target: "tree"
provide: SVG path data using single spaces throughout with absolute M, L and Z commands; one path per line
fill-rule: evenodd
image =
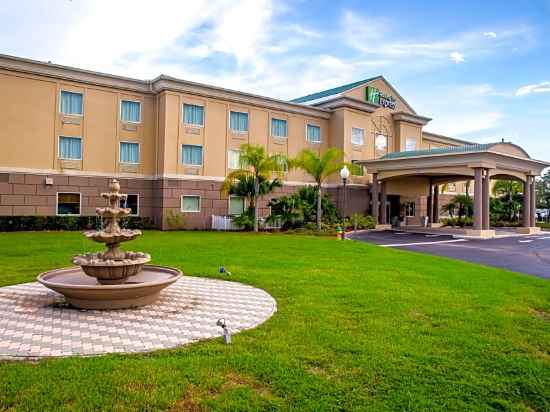
M 537 203 L 536 207 L 540 209 L 546 209 L 546 214 L 545 219 L 547 222 L 550 221 L 550 169 L 547 169 L 543 176 L 536 180 L 536 199 Z
M 246 199 L 249 206 L 245 209 L 241 215 L 234 217 L 233 222 L 239 227 L 241 227 L 247 230 L 253 230 L 255 217 L 254 212 L 255 208 L 254 191 L 254 184 L 255 178 L 251 175 L 242 175 L 232 183 L 227 191 L 227 194 L 237 196 Z M 259 176 L 259 186 L 258 197 L 260 198 L 267 194 L 271 193 L 276 188 L 282 186 L 282 182 L 277 177 L 270 181 L 265 176 Z
M 496 180 L 492 188 L 492 194 L 502 202 L 499 208 L 496 204 L 494 210 L 496 211 L 500 208 L 506 220 L 510 222 L 517 220 L 522 206 L 522 202 L 523 198 L 522 194 L 523 188 L 520 182 L 512 180 Z
M 281 174 L 288 166 L 288 162 L 285 156 L 279 154 L 271 155 L 267 155 L 264 147 L 247 144 L 242 144 L 240 150 L 239 169 L 233 171 L 229 173 L 223 183 L 222 190 L 226 194 L 230 194 L 234 193 L 241 190 L 245 193 L 249 193 L 248 197 L 250 202 L 249 206 L 253 211 L 254 221 L 253 228 L 255 232 L 258 232 L 258 213 L 257 206 L 259 198 L 268 193 L 275 187 L 270 180 L 274 174 Z
M 322 211 L 322 184 L 332 175 L 340 171 L 345 164 L 351 169 L 356 170 L 355 165 L 351 165 L 343 161 L 343 152 L 336 148 L 329 148 L 320 156 L 312 150 L 306 149 L 302 150 L 298 155 L 291 163 L 295 167 L 301 168 L 303 170 L 313 178 L 316 184 L 317 196 L 317 208 L 316 219 L 317 231 L 321 231 Z

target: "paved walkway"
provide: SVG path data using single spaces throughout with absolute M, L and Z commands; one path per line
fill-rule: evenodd
M 271 317 L 276 312 L 276 301 L 263 290 L 238 283 L 212 279 L 185 276 L 162 292 L 161 297 L 155 304 L 133 309 L 102 311 L 72 309 L 63 304 L 63 297 L 35 282 L 0 288 L 0 359 L 13 359 L 81 355 L 97 355 L 111 353 L 135 353 L 175 347 L 197 341 L 222 336 L 222 330 L 216 323 L 218 319 L 224 318 L 232 334 L 247 329 L 254 328 Z
M 426 253 L 434 255 L 451 257 L 471 262 L 493 266 L 532 275 L 543 278 L 550 279 L 550 232 L 542 232 L 536 235 L 511 236 L 485 240 L 458 238 L 444 234 L 434 234 L 388 231 L 377 232 L 372 230 L 348 235 L 348 238 L 374 243 L 386 247 L 390 247 Z

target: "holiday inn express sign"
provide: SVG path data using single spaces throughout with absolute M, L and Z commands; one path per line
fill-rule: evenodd
M 396 109 L 396 102 L 393 96 L 386 95 L 376 88 L 371 86 L 367 86 L 366 91 L 366 100 L 371 103 L 377 104 L 383 107 L 386 107 L 392 109 Z

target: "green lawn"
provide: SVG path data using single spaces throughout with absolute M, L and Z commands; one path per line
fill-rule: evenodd
M 501 270 L 436 257 L 325 238 L 301 236 L 187 232 L 168 233 L 146 232 L 130 249 L 151 252 L 154 263 L 180 267 L 187 275 L 219 277 L 218 266 L 225 265 L 233 274 L 231 279 L 263 288 L 278 300 L 278 313 L 258 328 L 234 336 L 232 346 L 226 346 L 218 339 L 151 354 L 60 359 L 37 362 L 0 362 L 0 410 L 229 410 L 295 410 L 299 411 L 348 410 L 394 411 L 399 410 L 485 410 L 550 411 L 550 282 Z M 76 233 L 17 233 L 0 235 L 0 286 L 32 281 L 39 271 L 69 265 L 71 254 L 99 248 Z

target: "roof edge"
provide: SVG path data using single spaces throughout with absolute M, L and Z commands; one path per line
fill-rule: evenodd
M 305 103 L 320 99 L 324 97 L 328 97 L 340 94 L 345 91 L 353 90 L 354 89 L 377 79 L 383 78 L 382 74 L 377 76 L 339 86 L 309 94 L 304 96 L 299 97 L 289 100 L 289 102 L 306 104 Z
M 138 79 L 78 68 L 3 54 L 0 54 L 0 69 L 22 73 L 47 77 L 104 87 L 109 87 L 147 94 L 156 94 L 170 86 L 180 92 L 186 92 L 208 96 L 217 97 L 225 96 L 229 100 L 261 106 L 278 110 L 283 110 L 315 117 L 330 118 L 330 110 L 254 94 L 180 79 L 162 74 L 151 80 Z
M 427 139 L 430 140 L 437 141 L 435 142 L 449 141 L 453 143 L 458 143 L 464 145 L 472 145 L 477 144 L 474 142 L 460 139 L 443 135 L 434 133 L 427 131 L 422 131 L 422 135 L 424 139 L 425 135 Z

